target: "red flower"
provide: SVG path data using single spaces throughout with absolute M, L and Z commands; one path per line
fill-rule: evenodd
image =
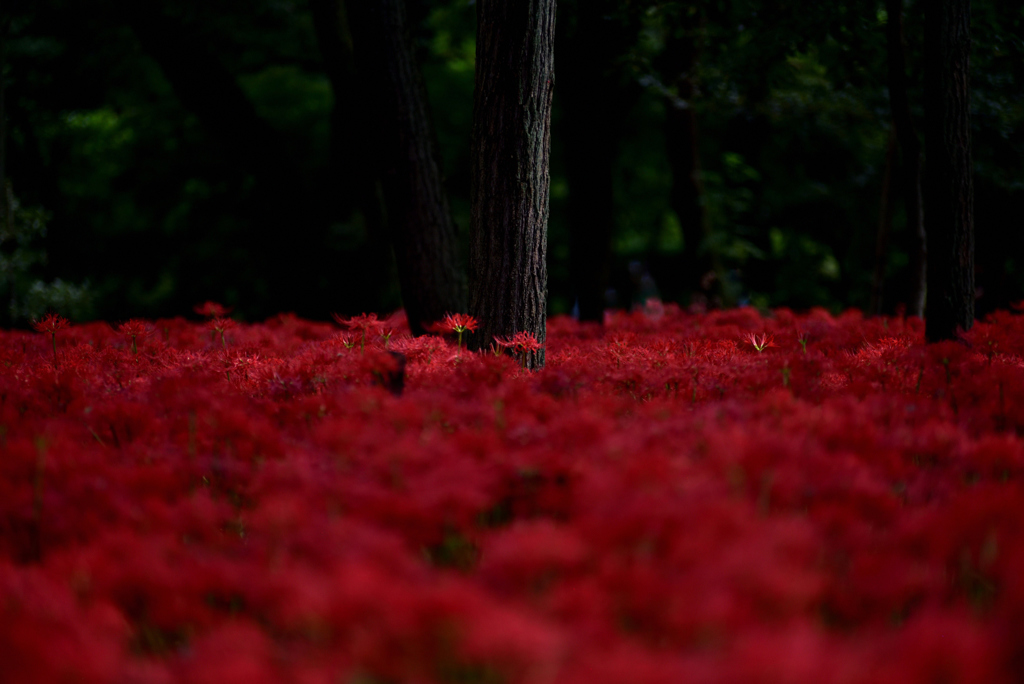
M 54 313 L 45 315 L 42 320 L 32 323 L 33 330 L 40 332 L 55 334 L 57 330 L 63 329 L 69 325 L 68 320 Z
M 145 337 L 150 333 L 150 329 L 144 321 L 137 319 L 132 319 L 120 324 L 117 329 L 122 335 L 131 340 L 133 354 L 137 354 L 137 339 Z
M 461 350 L 461 345 L 462 337 L 465 332 L 470 332 L 475 331 L 478 327 L 478 321 L 473 317 L 465 314 L 455 313 L 456 314 L 448 313 L 438 326 L 442 331 L 455 332 L 458 336 L 458 346 Z
M 219 334 L 222 345 L 226 350 L 226 344 L 224 335 L 227 330 L 235 326 L 234 319 L 217 317 L 209 321 L 207 325 L 215 334 Z
M 31 325 L 36 331 L 51 334 L 51 338 L 54 356 L 54 368 L 56 369 L 58 365 L 58 360 L 56 346 L 56 331 L 67 327 L 69 324 L 68 320 L 54 313 L 49 313 L 40 321 L 35 322 Z
M 533 333 L 523 332 L 517 332 L 510 338 L 503 338 L 495 337 L 495 341 L 500 347 L 513 349 L 518 352 L 532 352 L 539 351 L 543 346 L 537 339 Z
M 231 307 L 226 307 L 216 302 L 208 301 L 195 306 L 193 310 L 198 314 L 208 318 L 222 318 L 232 311 Z
M 510 338 L 506 338 L 494 337 L 495 342 L 499 347 L 512 350 L 519 354 L 521 366 L 525 369 L 527 361 L 527 357 L 529 353 L 536 352 L 542 349 L 543 345 L 539 342 L 533 333 L 525 332 L 517 332 Z
M 235 323 L 233 319 L 227 318 L 220 318 L 218 317 L 208 322 L 207 325 L 211 330 L 222 334 L 227 330 L 234 327 Z
M 442 328 L 450 332 L 455 332 L 461 335 L 462 333 L 475 331 L 478 327 L 478 322 L 474 317 L 464 314 L 457 313 L 453 314 L 449 313 L 445 317 L 441 322 Z
M 346 319 L 342 318 L 337 313 L 332 313 L 332 318 L 339 324 L 347 327 L 351 330 L 361 330 L 362 336 L 360 350 L 362 352 L 365 345 L 367 334 L 372 331 L 379 332 L 384 326 L 384 322 L 379 320 L 376 314 L 372 313 L 368 314 L 364 314 Z
M 776 346 L 771 335 L 764 333 L 759 336 L 751 332 L 747 337 L 748 340 L 760 354 L 765 348 Z
M 346 319 L 335 313 L 332 313 L 332 318 L 339 324 L 351 330 L 361 330 L 365 335 L 368 331 L 380 328 L 383 324 L 374 313 L 367 314 L 363 314 Z

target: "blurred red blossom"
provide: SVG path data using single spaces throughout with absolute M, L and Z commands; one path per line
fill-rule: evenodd
M 69 324 L 68 320 L 54 313 L 48 313 L 40 320 L 32 323 L 32 328 L 38 332 L 54 334 L 59 330 L 66 328 Z
M 1024 317 L 1003 310 L 978 321 L 962 342 L 925 345 L 920 319 L 865 317 L 858 312 L 725 310 L 694 313 L 667 304 L 658 319 L 639 312 L 608 312 L 603 328 L 553 316 L 544 334 L 547 368 L 536 374 L 519 373 L 512 355 L 464 354 L 438 336 L 412 337 L 399 314 L 388 319 L 391 340 L 380 343 L 385 324 L 372 314 L 325 323 L 282 314 L 261 324 L 235 324 L 224 309 L 203 324 L 180 319 L 68 325 L 55 316 L 35 329 L 61 339 L 60 369 L 33 332 L 0 330 L 0 645 L 0 678 L 27 682 L 500 681 L 510 684 L 653 682 L 900 683 L 938 680 L 1016 682 L 1024 636 Z M 125 340 L 159 330 L 160 352 L 126 363 Z M 543 348 L 537 337 L 518 332 L 500 344 L 519 356 Z M 453 313 L 442 332 L 469 332 L 475 320 Z M 232 348 L 209 342 L 230 329 Z M 772 354 L 751 353 L 777 339 Z
M 196 305 L 193 309 L 196 313 L 207 318 L 224 318 L 231 312 L 232 308 L 228 307 L 216 302 L 208 301 L 201 304 Z

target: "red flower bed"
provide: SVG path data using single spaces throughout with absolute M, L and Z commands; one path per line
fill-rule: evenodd
M 348 322 L 348 330 L 283 316 L 260 325 L 227 324 L 226 310 L 207 311 L 209 326 L 175 320 L 41 327 L 42 333 L 0 332 L 0 680 L 14 682 L 285 682 L 874 683 L 1016 681 L 1024 665 L 1024 317 L 1004 312 L 978 324 L 961 342 L 924 346 L 921 322 L 779 311 L 764 319 L 750 309 L 692 316 L 669 307 L 657 316 L 614 314 L 603 331 L 562 318 L 549 322 L 544 371 L 525 372 L 513 357 L 468 353 L 455 336 L 411 338 L 401 320 Z

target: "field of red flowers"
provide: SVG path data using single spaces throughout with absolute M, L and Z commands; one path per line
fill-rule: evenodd
M 545 370 L 524 372 L 513 356 L 469 353 L 454 335 L 410 338 L 399 316 L 379 325 L 369 316 L 342 322 L 350 329 L 283 316 L 252 326 L 217 317 L 207 325 L 182 319 L 62 327 L 54 318 L 34 332 L 0 331 L 0 678 L 3 682 L 278 683 L 815 683 L 1020 682 L 1024 651 L 1024 316 L 1005 311 L 979 323 L 959 342 L 925 345 L 920 320 L 737 310 L 696 315 L 668 307 L 635 314 L 613 313 L 602 330 L 559 317 L 548 322 Z

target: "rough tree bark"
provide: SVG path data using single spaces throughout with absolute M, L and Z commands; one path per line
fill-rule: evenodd
M 554 78 L 555 0 L 477 0 L 476 92 L 474 97 L 472 215 L 470 255 L 470 311 L 481 323 L 471 342 L 477 348 L 486 348 L 496 336 L 507 337 L 519 332 L 532 333 L 541 343 L 545 340 L 547 293 L 547 225 L 549 209 L 549 184 L 550 116 Z M 544 349 L 529 354 L 524 363 L 533 369 L 544 366 Z
M 456 231 L 443 186 L 439 152 L 427 101 L 426 91 L 411 43 L 405 0 L 357 0 L 346 5 L 354 43 L 355 62 L 371 119 L 367 134 L 374 144 L 375 171 L 380 179 L 386 210 L 386 219 L 396 260 L 403 302 L 413 334 L 424 333 L 424 325 L 440 320 L 447 313 L 465 310 L 465 281 L 458 260 Z
M 903 0 L 886 0 L 887 18 L 886 30 L 889 97 L 896 137 L 902 154 L 903 188 L 907 227 L 910 238 L 909 244 L 911 275 L 911 285 L 907 300 L 907 314 L 914 316 L 923 317 L 927 288 L 927 243 L 923 212 L 921 180 L 921 145 L 913 124 L 909 103 L 902 12 Z
M 931 342 L 956 338 L 958 332 L 969 329 L 974 321 L 974 263 L 973 196 L 969 98 L 970 0 L 932 0 L 926 5 L 925 28 L 925 143 L 927 156 L 924 178 L 925 213 L 928 230 L 928 296 L 926 314 L 926 339 Z

